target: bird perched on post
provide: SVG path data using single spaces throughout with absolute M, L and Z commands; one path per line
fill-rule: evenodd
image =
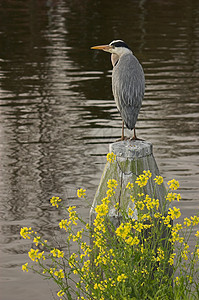
M 138 60 L 124 41 L 120 40 L 113 40 L 110 44 L 106 45 L 96 46 L 90 48 L 93 49 L 102 50 L 111 53 L 111 61 L 113 66 L 112 79 L 112 89 L 116 105 L 121 115 L 123 121 L 122 124 L 122 133 L 121 140 L 125 140 L 124 133 L 124 123 L 129 130 L 134 130 L 134 134 L 133 139 L 137 139 L 135 131 L 135 126 L 141 106 L 144 95 L 145 87 L 145 81 L 144 72 L 142 67 Z

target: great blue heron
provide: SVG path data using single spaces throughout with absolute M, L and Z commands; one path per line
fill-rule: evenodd
M 112 89 L 115 101 L 122 118 L 122 133 L 121 140 L 125 140 L 124 133 L 124 122 L 126 126 L 130 130 L 134 129 L 134 134 L 133 139 L 137 139 L 135 131 L 135 126 L 141 106 L 144 95 L 145 87 L 145 81 L 143 69 L 137 58 L 133 54 L 125 42 L 121 40 L 114 40 L 108 45 L 104 45 L 91 47 L 91 49 L 96 49 L 105 51 L 111 53 L 111 61 L 113 66 L 112 79 Z

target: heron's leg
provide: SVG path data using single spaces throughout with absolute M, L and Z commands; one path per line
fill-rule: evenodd
M 122 131 L 121 140 L 123 141 L 125 139 L 124 134 L 124 121 L 122 121 Z
M 135 128 L 134 129 L 134 136 L 130 139 L 132 140 L 136 140 L 145 141 L 142 139 L 137 138 Z
M 132 139 L 134 140 L 138 140 L 137 139 L 135 128 L 133 130 L 134 134 Z

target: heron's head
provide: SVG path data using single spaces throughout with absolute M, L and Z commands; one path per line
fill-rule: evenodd
M 126 53 L 132 52 L 131 51 L 130 49 L 124 41 L 120 40 L 115 40 L 110 43 L 111 44 L 105 45 L 103 45 L 91 47 L 91 49 L 102 50 L 108 52 L 112 54 L 115 54 L 120 57 L 122 55 Z

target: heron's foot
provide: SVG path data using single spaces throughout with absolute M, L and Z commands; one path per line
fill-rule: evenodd
M 122 141 L 126 141 L 130 139 L 129 138 L 125 136 L 120 137 L 122 138 L 116 140 L 116 142 Z
M 137 137 L 138 136 L 132 136 L 134 137 L 130 138 L 130 141 L 136 140 L 143 141 L 144 141 L 144 140 Z

